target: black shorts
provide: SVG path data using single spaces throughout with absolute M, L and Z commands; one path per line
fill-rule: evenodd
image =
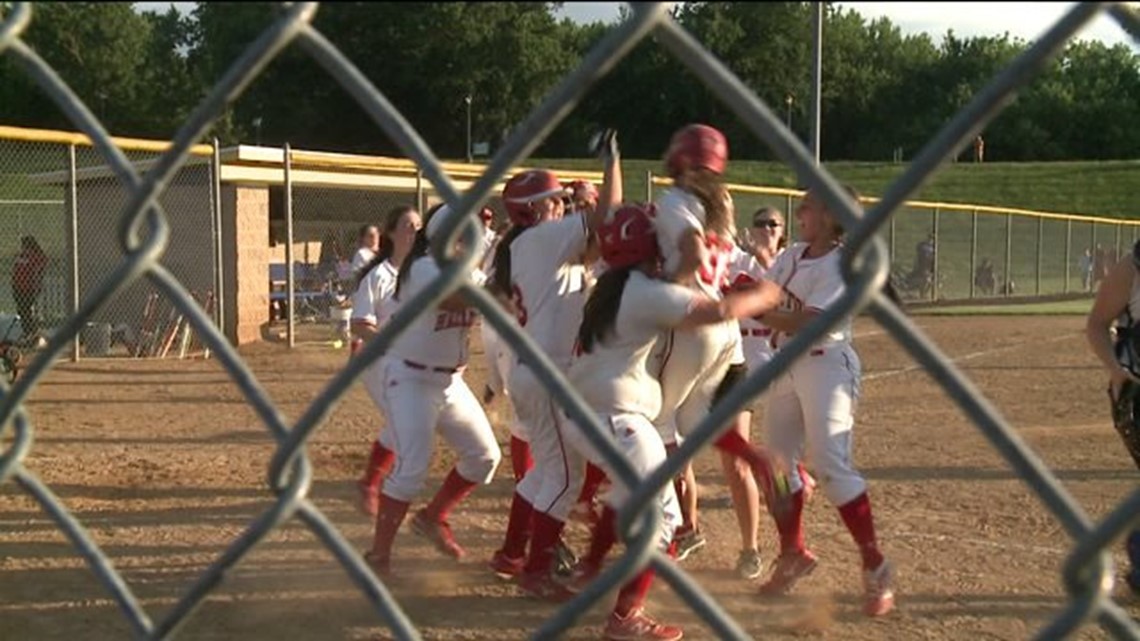
M 734 389 L 738 385 L 745 380 L 748 374 L 747 366 L 743 363 L 730 365 L 724 377 L 714 393 L 713 400 L 714 404 L 718 403 Z

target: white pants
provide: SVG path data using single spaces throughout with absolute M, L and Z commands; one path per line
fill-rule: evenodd
M 505 397 L 511 406 L 515 418 L 509 425 L 510 434 L 515 438 L 524 441 L 529 440 L 525 425 L 518 417 L 517 411 L 513 409 L 513 403 L 506 385 L 510 378 L 511 365 L 516 362 L 517 358 L 510 345 L 499 336 L 486 320 L 481 319 L 481 334 L 488 371 L 488 386 L 498 396 Z
M 801 490 L 802 480 L 794 471 L 801 457 L 806 456 L 806 464 L 818 477 L 821 490 L 832 504 L 839 507 L 856 498 L 866 490 L 865 480 L 854 468 L 851 455 L 854 415 L 858 398 L 861 367 L 857 354 L 850 345 L 840 344 L 812 350 L 800 359 L 774 383 L 766 401 L 767 411 L 764 423 L 768 438 L 767 442 L 776 459 L 776 463 L 784 470 L 792 492 Z
M 655 426 L 644 416 L 637 414 L 602 415 L 602 425 L 608 429 L 623 457 L 633 467 L 639 478 L 645 478 L 665 462 L 666 458 L 665 446 Z M 566 433 L 571 446 L 589 461 L 604 471 L 611 481 L 610 489 L 603 498 L 605 504 L 619 512 L 625 505 L 632 493 L 588 439 L 581 427 L 567 418 L 569 428 Z M 673 538 L 675 530 L 682 522 L 679 504 L 672 483 L 667 483 L 657 497 L 658 506 L 663 516 L 659 542 L 661 549 L 667 549 Z
M 525 425 L 528 432 L 530 449 L 534 464 L 516 487 L 516 491 L 537 510 L 561 521 L 565 521 L 582 485 L 584 462 L 579 453 L 565 443 L 566 419 L 561 409 L 528 367 L 518 362 L 512 369 L 508 386 L 518 418 Z
M 418 369 L 406 365 L 402 359 L 394 356 L 383 359 L 377 382 L 388 426 L 381 434 L 381 443 L 396 454 L 395 464 L 385 482 L 383 492 L 392 498 L 411 502 L 423 491 L 433 454 L 436 429 L 458 455 L 456 469 L 463 478 L 474 483 L 486 484 L 490 482 L 501 459 L 501 452 L 489 422 L 480 404 L 459 373 L 451 374 Z
M 704 326 L 691 330 L 676 330 L 659 337 L 660 378 L 662 392 L 662 408 L 654 423 L 666 445 L 678 443 L 689 434 L 708 413 L 716 390 L 739 353 L 739 328 L 736 322 Z

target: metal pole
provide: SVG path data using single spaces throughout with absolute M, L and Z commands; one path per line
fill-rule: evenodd
M 1117 224 L 1115 227 L 1115 256 L 1119 256 L 1121 252 L 1121 225 Z
M 416 175 L 416 187 L 415 185 L 416 193 L 415 197 L 416 199 L 416 207 L 420 212 L 424 212 L 426 208 L 424 199 L 423 178 L 423 174 L 421 169 L 417 168 Z
M 822 33 L 824 5 L 821 1 L 814 4 L 813 21 L 813 49 L 814 53 L 812 75 L 812 110 L 811 133 L 811 146 L 815 163 L 820 164 L 821 100 L 822 48 Z
M 67 146 L 68 164 L 68 204 L 69 222 L 68 245 L 70 264 L 71 313 L 74 317 L 78 312 L 80 303 L 79 288 L 78 241 L 77 172 L 76 151 L 74 143 Z M 78 335 L 72 339 L 71 361 L 77 363 L 80 359 L 80 344 Z
M 216 255 L 214 308 L 217 326 L 224 334 L 225 328 L 225 298 L 224 263 L 225 255 L 223 247 L 223 240 L 224 236 L 223 227 L 224 218 L 222 210 L 221 181 L 221 160 L 219 142 L 215 137 L 212 142 L 214 148 L 213 187 L 214 202 L 213 207 L 216 220 L 216 234 L 214 241 Z
M 646 170 L 646 203 L 651 203 L 653 200 L 653 175 L 651 170 Z
M 1009 284 L 1012 282 L 1011 272 L 1012 264 L 1012 215 L 1007 213 L 1006 236 L 1005 265 L 1004 274 L 1004 283 L 1002 289 L 1007 298 L 1010 294 Z
M 889 258 L 891 262 L 895 261 L 897 257 L 896 250 L 896 221 L 897 211 L 896 214 L 891 215 L 889 226 Z M 788 218 L 790 218 L 791 214 L 788 214 Z
M 289 143 L 284 144 L 284 179 L 286 230 L 285 262 L 287 267 L 286 283 L 288 307 L 287 318 L 287 341 L 290 348 L 295 347 L 295 281 L 293 247 L 294 239 L 291 164 L 291 152 Z
M 933 224 L 932 228 L 934 253 L 933 258 L 932 270 L 931 299 L 933 301 L 937 300 L 939 277 L 939 256 L 940 252 L 939 243 L 939 233 L 940 211 L 936 206 L 933 213 Z
M 1042 260 L 1044 251 L 1043 242 L 1043 236 L 1044 218 L 1038 218 L 1037 233 L 1037 237 L 1035 275 L 1035 294 L 1041 296 L 1042 267 Z
M 473 157 L 471 127 L 471 121 L 472 97 L 469 93 L 465 98 L 467 109 L 467 137 L 466 156 L 468 164 L 473 162 Z
M 1072 219 L 1066 220 L 1066 228 L 1065 247 L 1064 254 L 1065 258 L 1064 267 L 1064 280 L 1063 293 L 1068 293 L 1070 284 L 1070 266 L 1072 254 Z
M 975 276 L 977 272 L 977 248 L 978 214 L 976 208 L 971 215 L 971 236 L 970 259 L 969 298 L 972 299 L 976 297 L 976 291 Z

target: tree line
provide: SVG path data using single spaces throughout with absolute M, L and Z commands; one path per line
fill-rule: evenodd
M 441 156 L 459 158 L 466 152 L 468 95 L 473 140 L 499 144 L 609 29 L 600 23 L 581 25 L 554 15 L 560 3 L 344 2 L 321 5 L 313 24 L 375 84 Z M 25 39 L 61 76 L 116 135 L 169 138 L 199 102 L 281 10 L 277 3 L 198 3 L 191 14 L 136 12 L 129 3 L 37 3 Z M 821 153 L 825 160 L 889 161 L 898 148 L 909 158 L 992 78 L 1032 43 L 1008 36 L 963 38 L 947 31 L 937 42 L 930 34 L 905 34 L 887 18 L 869 20 L 852 10 L 824 4 Z M 988 161 L 1125 159 L 1135 157 L 1140 141 L 1140 58 L 1127 46 L 1075 40 L 1018 94 L 984 133 Z M 537 153 L 548 158 L 585 156 L 584 140 L 601 125 L 620 128 L 624 152 L 631 157 L 658 157 L 675 127 L 696 120 L 725 129 L 735 158 L 769 159 L 774 156 L 683 65 L 651 37 L 642 43 L 590 92 Z M 338 83 L 295 43 L 273 61 L 213 129 L 223 143 L 292 144 L 299 148 L 391 154 L 399 151 Z M 813 3 L 692 2 L 675 5 L 674 16 L 714 53 L 806 141 L 809 130 Z M 70 129 L 74 128 L 8 54 L 0 56 L 0 123 Z

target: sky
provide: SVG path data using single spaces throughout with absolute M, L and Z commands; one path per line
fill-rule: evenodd
M 1008 30 L 1011 36 L 1034 40 L 1077 3 L 1070 2 L 837 2 L 838 6 L 855 10 L 869 20 L 885 15 L 905 33 L 929 32 L 937 43 L 949 28 L 962 37 L 1000 35 Z M 1130 38 L 1116 22 L 1106 14 L 1102 14 L 1078 34 L 1076 38 L 1100 40 L 1108 44 L 1124 43 L 1140 54 L 1140 45 Z M 617 20 L 620 2 L 565 2 L 562 14 L 578 22 L 609 21 Z M 172 4 L 184 11 L 192 10 L 194 2 L 137 2 L 136 8 L 163 11 Z

